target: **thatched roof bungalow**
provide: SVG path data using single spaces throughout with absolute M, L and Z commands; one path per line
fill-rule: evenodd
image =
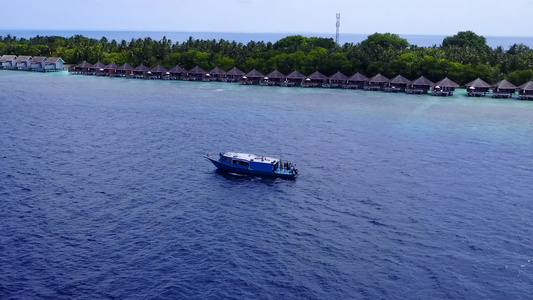
M 467 90 L 467 95 L 471 97 L 473 96 L 477 97 L 481 97 L 486 95 L 486 93 L 490 90 L 491 86 L 491 85 L 479 78 L 476 79 L 466 84 L 465 86 Z
M 335 88 L 340 88 L 344 86 L 345 85 L 348 78 L 348 77 L 339 71 L 334 74 L 330 76 L 327 80 L 327 84 L 322 86 L 326 87 Z
M 222 81 L 226 73 L 227 72 L 217 66 L 211 70 L 206 74 L 206 80 L 209 81 Z
M 151 75 L 152 80 L 154 78 L 160 79 L 167 78 L 169 75 L 170 77 L 170 72 L 164 67 L 160 65 L 155 66 L 157 67 L 152 68 L 149 72 Z
M 255 69 L 253 69 L 240 78 L 240 84 L 247 85 L 254 85 L 258 84 L 264 79 L 265 75 Z
M 517 88 L 515 85 L 504 79 L 492 85 L 493 97 L 496 98 L 511 98 L 514 93 L 516 92 Z
M 434 85 L 434 83 L 423 76 L 422 76 L 410 82 L 407 86 L 405 92 L 411 94 L 425 94 L 429 91 L 430 87 Z
M 316 71 L 310 75 L 304 80 L 303 85 L 305 87 L 320 87 L 327 81 L 328 77 L 318 71 Z
M 387 92 L 404 92 L 406 89 L 408 84 L 412 83 L 411 82 L 410 80 L 401 75 L 397 75 L 397 76 L 390 80 L 386 85 L 384 89 Z
M 126 77 L 131 75 L 134 69 L 133 67 L 126 63 L 116 69 L 115 76 L 122 76 L 120 77 L 126 76 Z
M 235 67 L 225 73 L 225 81 L 228 82 L 235 82 L 239 81 L 240 78 L 246 74 L 241 70 Z
M 115 63 L 111 63 L 107 65 L 103 68 L 104 70 L 104 71 L 102 75 L 109 76 L 113 76 L 116 72 L 118 68 L 118 67 Z
M 362 74 L 358 72 L 357 73 L 349 77 L 346 82 L 345 88 L 354 89 L 362 89 L 367 81 L 369 80 L 368 77 L 367 77 Z
M 455 89 L 459 87 L 459 85 L 448 78 L 447 77 L 433 85 L 433 95 L 436 96 L 452 96 Z
M 170 73 L 165 67 L 158 65 L 157 66 L 153 68 L 148 72 L 147 73 L 150 79 L 161 79 L 168 78 L 170 75 Z
M 89 72 L 89 70 L 92 66 L 93 65 L 87 62 L 88 61 L 83 61 L 83 62 L 69 69 L 69 72 L 76 74 L 88 74 Z
M 365 90 L 376 91 L 381 90 L 385 84 L 387 84 L 390 80 L 386 77 L 379 73 L 378 74 L 370 78 L 369 79 L 365 84 L 364 88 Z
M 285 80 L 282 85 L 283 86 L 287 87 L 300 86 L 305 78 L 307 78 L 303 74 L 297 71 L 294 71 L 292 72 L 286 76 Z
M 15 61 L 15 68 L 19 70 L 28 70 L 30 69 L 32 57 L 30 56 L 18 56 Z
M 149 70 L 150 72 L 150 68 L 142 64 L 133 69 L 131 73 L 131 77 L 138 78 L 146 78 L 148 75 Z
M 278 86 L 282 84 L 282 82 L 284 82 L 286 78 L 286 75 L 282 73 L 277 70 L 274 70 L 266 75 L 263 80 L 261 84 L 264 85 L 272 86 L 274 85 Z
M 187 71 L 183 68 L 178 65 L 176 65 L 176 66 L 169 70 L 170 75 L 169 79 L 174 80 L 180 80 L 186 77 Z
M 89 69 L 89 74 L 95 75 L 99 75 L 103 73 L 104 73 L 104 69 L 106 66 L 106 65 L 99 61 L 98 62 L 92 65 Z
M 193 81 L 202 81 L 207 73 L 208 72 L 198 66 L 197 66 L 192 69 L 188 71 L 186 76 L 186 80 Z
M 533 81 L 529 81 L 529 82 L 523 84 L 519 86 L 519 99 L 522 100 L 533 100 Z

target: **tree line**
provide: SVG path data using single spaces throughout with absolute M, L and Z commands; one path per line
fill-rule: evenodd
M 288 74 L 295 70 L 307 75 L 317 70 L 328 76 L 339 71 L 349 76 L 358 72 L 370 76 L 380 73 L 390 78 L 400 74 L 412 80 L 422 75 L 433 81 L 437 81 L 447 76 L 461 85 L 479 77 L 490 83 L 506 79 L 518 85 L 533 79 L 533 49 L 523 44 L 514 44 L 506 50 L 501 46 L 494 48 L 488 46 L 485 38 L 470 31 L 464 31 L 445 38 L 440 46 L 421 47 L 409 44 L 407 40 L 390 33 L 374 33 L 359 43 L 346 43 L 339 46 L 332 38 L 304 37 L 300 35 L 288 36 L 276 42 L 251 41 L 247 43 L 239 43 L 222 39 L 218 40 L 199 40 L 192 37 L 182 43 L 178 42 L 174 43 L 165 37 L 158 41 L 151 38 L 111 41 L 104 37 L 98 40 L 77 35 L 68 38 L 56 36 L 38 36 L 28 39 L 11 36 L 0 37 L 0 54 L 62 57 L 66 64 L 76 64 L 83 61 L 122 64 L 127 63 L 133 66 L 143 64 L 150 67 L 160 65 L 170 68 L 179 65 L 188 70 L 198 66 L 208 71 L 217 66 L 225 70 L 236 67 L 244 71 L 255 69 L 265 74 L 275 70 Z

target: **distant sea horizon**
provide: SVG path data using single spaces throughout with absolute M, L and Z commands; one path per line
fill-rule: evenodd
M 310 37 L 335 38 L 335 34 L 319 33 L 305 32 L 307 33 L 300 33 L 296 32 L 292 33 L 256 33 L 222 32 L 201 32 L 179 31 L 117 31 L 95 30 L 44 30 L 0 29 L 0 36 L 4 37 L 8 35 L 28 39 L 37 36 L 55 36 L 70 37 L 76 35 L 82 35 L 89 38 L 99 39 L 105 37 L 109 40 L 115 40 L 119 42 L 123 40 L 129 41 L 133 39 L 150 37 L 155 40 L 159 40 L 165 37 L 173 42 L 184 42 L 191 37 L 198 40 L 219 40 L 221 39 L 243 43 L 247 43 L 251 41 L 275 42 L 288 36 L 295 35 L 299 35 Z M 533 48 L 533 36 L 529 37 L 495 36 L 485 36 L 488 47 L 495 48 L 501 45 L 505 50 L 514 44 L 522 44 Z M 439 46 L 445 37 L 454 35 L 434 35 L 428 34 L 424 35 L 402 34 L 396 33 L 401 37 L 406 39 L 411 45 L 415 45 L 423 47 L 429 47 L 434 45 Z M 352 43 L 356 44 L 366 39 L 371 34 L 341 33 L 339 39 L 340 44 L 348 43 Z

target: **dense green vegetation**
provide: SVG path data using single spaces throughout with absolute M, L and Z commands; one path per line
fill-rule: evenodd
M 309 74 L 317 70 L 328 76 L 339 71 L 349 76 L 357 72 L 370 76 L 380 73 L 390 78 L 399 74 L 412 79 L 423 75 L 434 82 L 447 76 L 461 85 L 479 77 L 490 83 L 506 78 L 517 85 L 533 79 L 533 50 L 522 44 L 511 45 L 507 50 L 500 46 L 494 49 L 487 46 L 485 38 L 469 31 L 465 31 L 444 39 L 441 46 L 423 47 L 411 45 L 404 39 L 395 34 L 374 34 L 358 44 L 350 43 L 338 45 L 330 38 L 323 38 L 296 36 L 289 36 L 273 43 L 251 41 L 246 44 L 223 40 L 196 40 L 191 37 L 183 43 L 173 43 L 165 37 L 158 41 L 148 38 L 117 41 L 109 40 L 104 37 L 99 40 L 87 38 L 79 35 L 68 38 L 54 36 L 48 37 L 37 36 L 29 39 L 17 38 L 12 36 L 0 37 L 0 54 L 55 56 L 62 57 L 67 64 L 75 64 L 84 60 L 94 63 L 98 61 L 108 63 L 155 66 L 159 64 L 169 68 L 179 65 L 189 70 L 196 66 L 209 70 L 216 66 L 228 70 L 235 66 L 244 71 L 255 69 L 266 74 L 276 69 L 286 74 L 296 70 L 304 74 Z

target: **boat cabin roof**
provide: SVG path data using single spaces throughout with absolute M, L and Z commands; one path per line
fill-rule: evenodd
M 270 163 L 274 164 L 279 160 L 276 158 L 268 157 L 255 155 L 255 154 L 240 153 L 232 152 L 227 152 L 223 153 L 223 156 L 242 160 L 258 162 L 266 163 Z

